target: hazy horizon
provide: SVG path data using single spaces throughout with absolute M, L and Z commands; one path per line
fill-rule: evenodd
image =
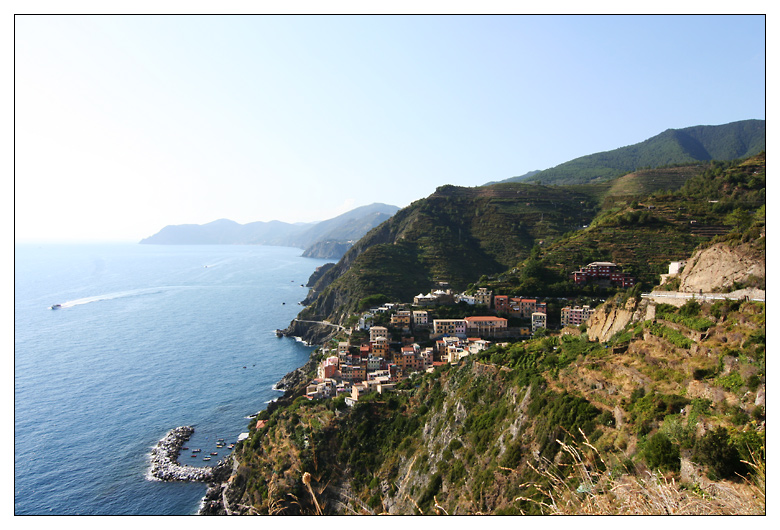
M 257 221 L 318 222 L 375 202 L 404 207 L 445 185 L 474 186 L 556 166 L 577 157 L 638 143 L 669 129 L 765 118 L 765 16 L 698 16 L 175 16 L 15 16 L 15 241 L 140 241 L 168 225 L 208 223 L 223 218 L 243 224 Z

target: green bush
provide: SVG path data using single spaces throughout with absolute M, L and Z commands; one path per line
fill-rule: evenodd
M 730 392 L 735 392 L 741 388 L 744 384 L 743 380 L 738 372 L 733 372 L 726 376 L 716 379 L 715 383 Z
M 680 454 L 679 447 L 672 443 L 667 436 L 659 432 L 652 436 L 648 441 L 644 450 L 644 456 L 648 466 L 654 469 L 660 469 L 670 471 L 679 471 L 680 467 Z
M 653 335 L 663 338 L 675 346 L 686 349 L 688 349 L 693 345 L 693 341 L 684 336 L 678 331 L 661 324 L 651 324 L 646 327 Z
M 693 454 L 694 460 L 709 467 L 710 471 L 709 475 L 714 480 L 734 477 L 738 475 L 745 476 L 748 470 L 746 466 L 742 461 L 738 450 L 731 442 L 728 432 L 725 427 L 717 427 L 697 440 L 695 445 Z
M 688 300 L 679 310 L 679 314 L 684 317 L 694 317 L 700 314 L 701 308 L 700 304 L 694 300 Z

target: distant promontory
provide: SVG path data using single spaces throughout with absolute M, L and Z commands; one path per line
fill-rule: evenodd
M 140 241 L 141 244 L 188 245 L 220 244 L 233 245 L 259 245 L 288 246 L 302 248 L 305 256 L 326 259 L 339 259 L 353 243 L 369 231 L 394 215 L 400 209 L 395 206 L 378 203 L 369 205 L 357 208 L 334 218 L 321 222 L 304 224 L 300 223 L 292 224 L 279 221 L 257 222 L 242 224 L 226 219 L 222 219 L 201 225 L 194 224 L 168 225 L 157 233 Z

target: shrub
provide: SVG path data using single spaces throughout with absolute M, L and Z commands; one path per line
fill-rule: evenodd
M 736 447 L 732 444 L 727 431 L 724 427 L 717 427 L 697 440 L 694 449 L 694 460 L 707 466 L 711 469 L 709 474 L 712 479 L 730 478 L 739 474 L 744 476 L 748 471 L 746 466 L 741 460 L 739 452 Z
M 679 447 L 672 443 L 667 436 L 659 432 L 652 436 L 648 441 L 644 451 L 645 460 L 650 468 L 672 471 L 679 471 L 680 467 L 680 454 Z
M 744 384 L 742 378 L 738 372 L 733 372 L 728 375 L 718 379 L 714 382 L 718 385 L 731 392 L 735 392 L 741 388 Z
M 695 317 L 700 313 L 701 309 L 701 305 L 694 300 L 688 300 L 679 310 L 679 314 L 684 317 Z

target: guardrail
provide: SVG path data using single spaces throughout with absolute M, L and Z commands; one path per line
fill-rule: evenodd
M 712 300 L 747 300 L 761 302 L 765 302 L 765 298 L 752 298 L 746 295 L 744 296 L 731 296 L 727 294 L 719 293 L 692 293 L 670 292 L 653 292 L 649 293 L 642 293 L 641 298 L 663 298 L 686 299 L 701 300 L 705 301 Z

